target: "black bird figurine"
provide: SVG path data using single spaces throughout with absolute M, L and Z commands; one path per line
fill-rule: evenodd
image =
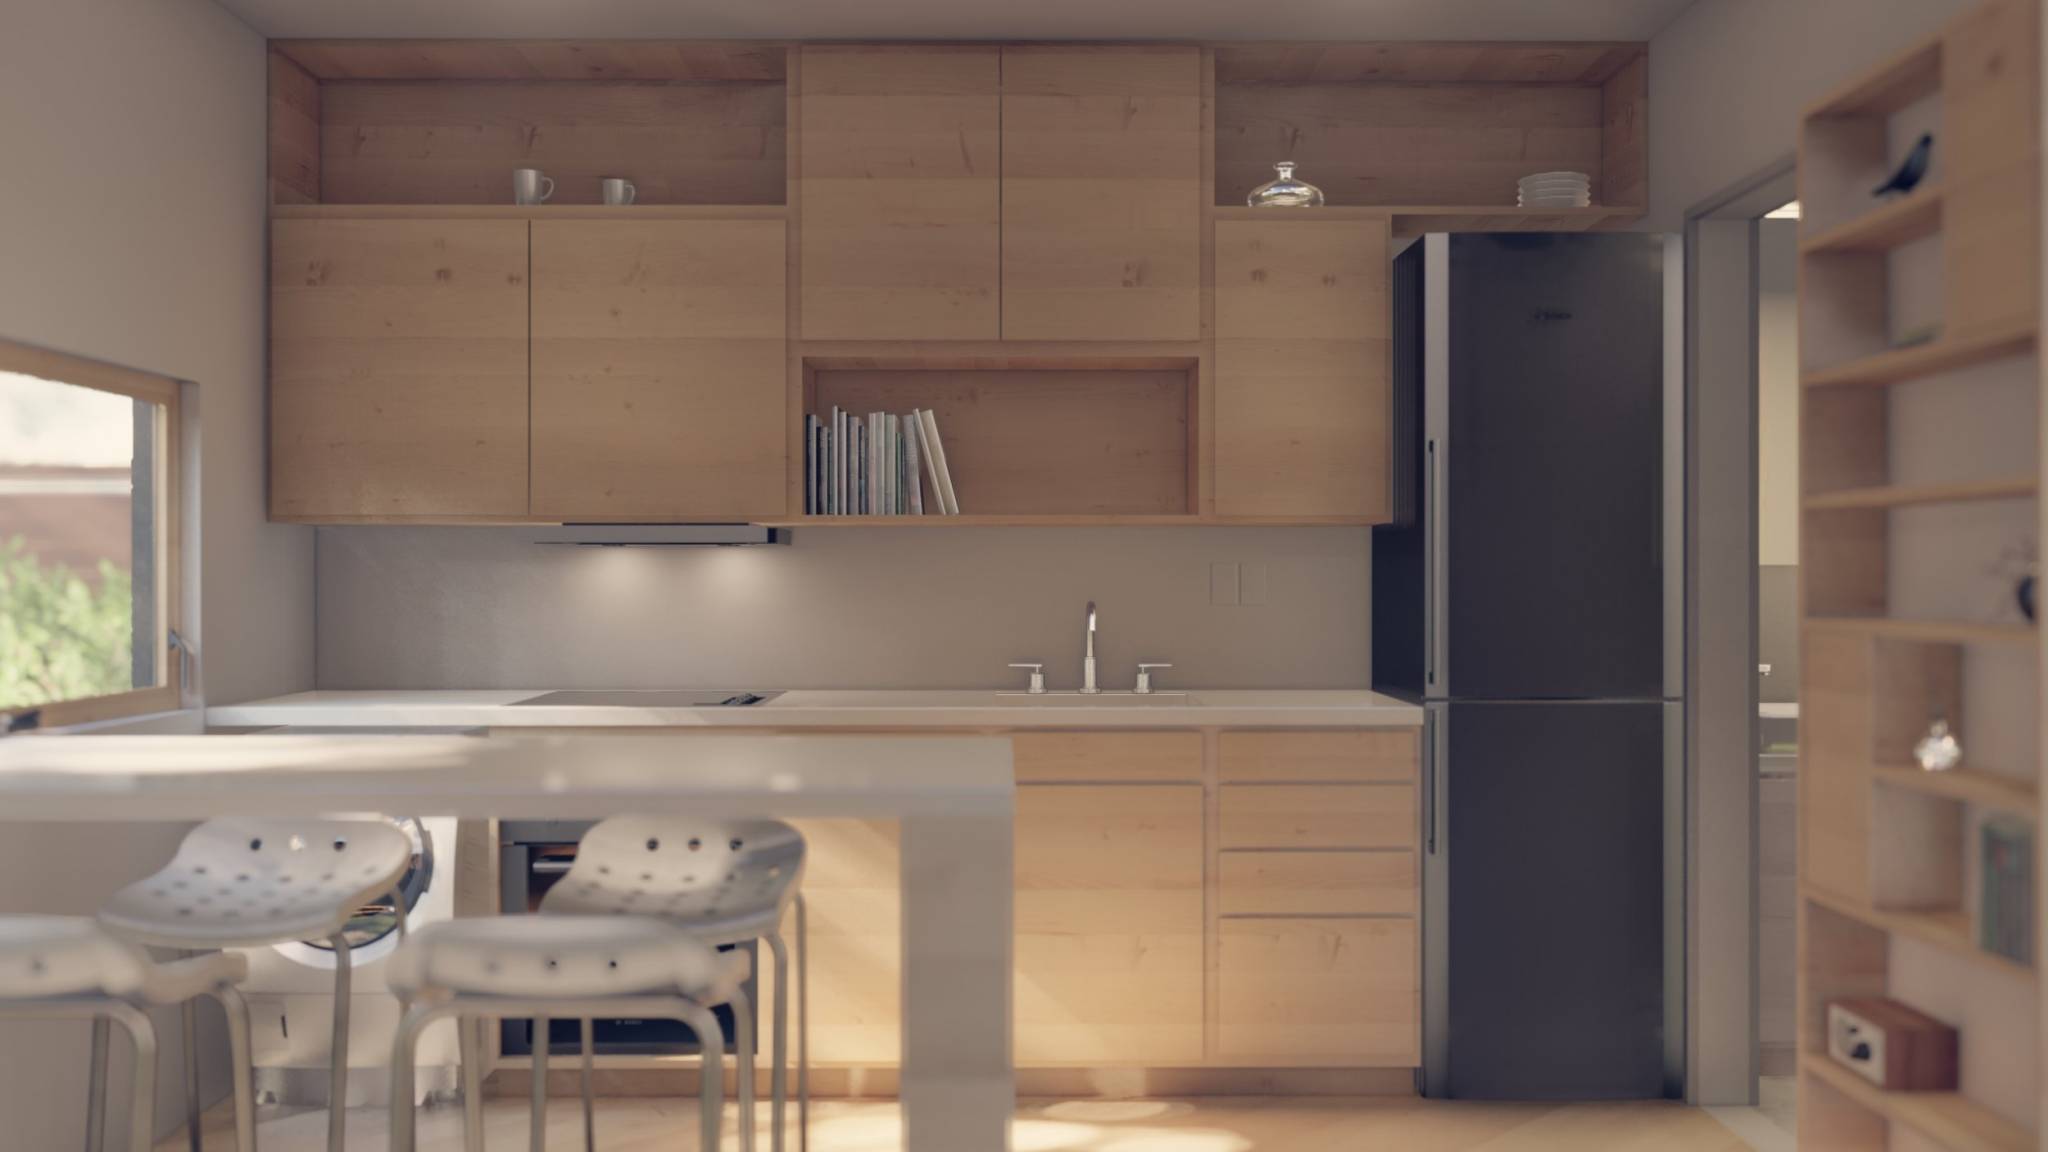
M 1901 195 L 1911 192 L 1925 177 L 1929 167 L 1934 138 L 1931 133 L 1922 135 L 1914 147 L 1889 180 L 1874 190 L 1872 196 L 1880 198 L 1891 195 Z

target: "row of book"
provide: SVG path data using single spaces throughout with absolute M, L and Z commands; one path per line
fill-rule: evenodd
M 806 424 L 806 513 L 813 515 L 958 515 L 960 510 L 934 413 L 916 408 L 909 415 L 878 412 L 859 415 L 834 406 L 827 416 L 809 415 Z

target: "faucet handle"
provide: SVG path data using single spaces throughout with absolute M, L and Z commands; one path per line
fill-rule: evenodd
M 1148 694 L 1152 693 L 1151 676 L 1151 670 L 1174 667 L 1171 663 L 1154 663 L 1140 662 L 1138 666 L 1137 678 L 1134 690 L 1134 694 Z
M 1029 680 L 1028 690 L 1029 694 L 1045 694 L 1046 688 L 1042 663 L 1012 663 L 1008 666 L 1015 669 L 1028 669 L 1031 673 Z

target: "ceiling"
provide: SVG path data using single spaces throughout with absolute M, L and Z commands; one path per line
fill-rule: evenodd
M 1647 40 L 1693 0 L 216 0 L 269 37 L 846 39 L 1447 40 Z

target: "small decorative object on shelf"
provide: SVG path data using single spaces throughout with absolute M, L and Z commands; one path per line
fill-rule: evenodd
M 2024 822 L 2008 817 L 1994 817 L 1986 820 L 1981 829 L 1981 906 L 1979 920 L 1979 943 L 1983 950 L 2024 965 L 2032 963 L 2034 948 L 2034 861 L 2032 829 Z
M 1937 717 L 1931 723 L 1925 735 L 1915 746 L 1915 756 L 1923 770 L 1930 772 L 1946 772 L 1956 767 L 1962 760 L 1962 750 L 1945 717 Z
M 1906 330 L 1891 342 L 1890 347 L 1894 349 L 1902 349 L 1930 344 L 1939 338 L 1942 328 L 1940 322 L 1931 322 Z
M 1832 1001 L 1827 1008 L 1827 1050 L 1830 1057 L 1884 1091 L 1904 1092 L 1955 1091 L 1958 1081 L 1959 1047 L 1957 1030 L 1892 999 L 1865 998 Z
M 1923 181 L 1929 169 L 1935 139 L 1931 133 L 1922 136 L 1899 167 L 1887 181 L 1873 190 L 1873 196 L 1879 198 L 1909 193 Z
M 1254 189 L 1247 197 L 1249 207 L 1322 207 L 1325 203 L 1324 193 L 1316 187 L 1294 177 L 1295 164 L 1289 160 L 1275 164 L 1277 178 Z
M 2018 606 L 2027 620 L 2033 623 L 2036 619 L 2036 604 L 2035 600 L 2036 574 L 2030 573 L 2020 578 L 2015 587 L 2015 595 Z
M 2035 587 L 2039 564 L 2037 544 L 2031 539 L 2022 539 L 2003 549 L 1998 558 L 1988 569 L 1988 574 L 1998 587 L 2011 589 L 2011 602 L 2000 596 L 1997 605 L 1997 614 L 2004 617 L 2009 606 L 2016 607 L 2026 622 L 2035 622 Z
M 1524 209 L 1547 208 L 1585 208 L 1591 205 L 1591 178 L 1585 173 L 1570 171 L 1552 171 L 1530 175 L 1519 180 L 1517 206 Z

